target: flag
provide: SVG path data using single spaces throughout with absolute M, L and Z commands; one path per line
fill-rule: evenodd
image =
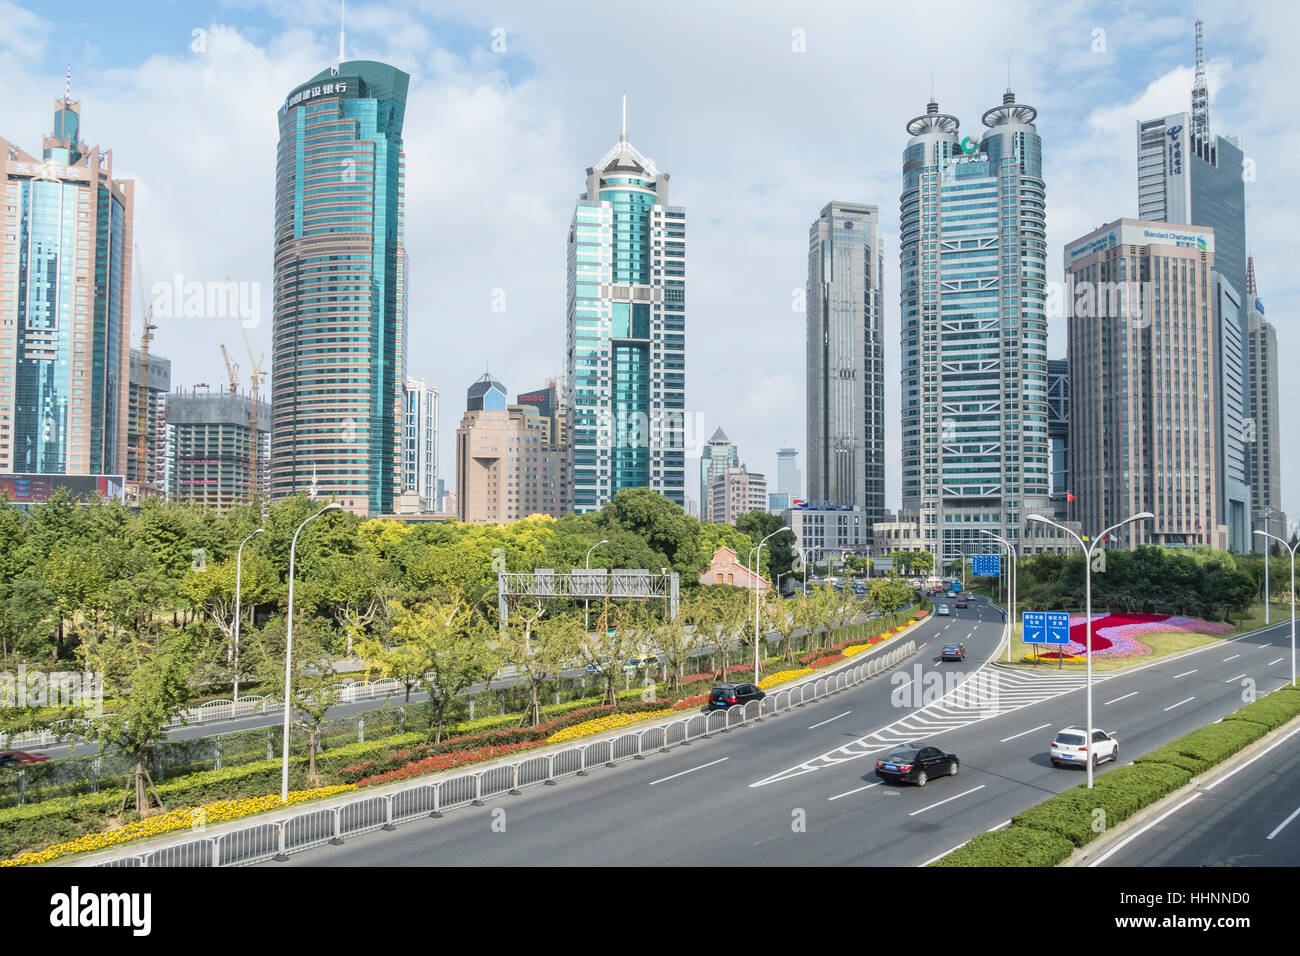
M 1071 493 L 1067 492 L 1067 500 L 1071 503 L 1075 501 L 1075 496 Z

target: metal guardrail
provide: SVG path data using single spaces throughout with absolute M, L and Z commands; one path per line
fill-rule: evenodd
M 592 767 L 608 766 L 773 715 L 861 683 L 889 669 L 916 651 L 916 642 L 912 641 L 831 675 L 771 693 L 760 701 L 704 714 L 699 713 L 662 725 L 624 733 L 592 742 L 433 781 L 417 781 L 386 794 L 364 795 L 340 806 L 302 810 L 271 820 L 262 818 L 212 837 L 194 837 L 96 864 L 111 867 L 224 866 L 247 865 L 275 859 L 371 831 L 393 828 L 396 824 L 474 804 L 488 798 L 572 776 L 583 775 Z

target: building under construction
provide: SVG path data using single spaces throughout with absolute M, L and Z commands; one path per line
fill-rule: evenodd
M 269 403 L 244 392 L 227 390 L 213 391 L 201 385 L 190 391 L 179 390 L 167 396 L 166 411 L 171 450 L 169 495 L 171 500 L 196 504 L 222 511 L 233 506 L 251 504 L 255 493 L 264 498 L 269 494 L 269 466 L 271 419 Z M 258 447 L 254 479 L 252 446 L 255 441 Z
M 166 400 L 170 389 L 171 365 L 170 360 L 156 354 L 145 356 L 140 349 L 130 350 L 129 375 L 130 398 L 128 408 L 126 455 L 126 501 L 137 506 L 143 499 L 162 499 L 166 490 L 167 443 Z

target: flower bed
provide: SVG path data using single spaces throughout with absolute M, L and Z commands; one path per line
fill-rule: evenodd
M 772 674 L 765 678 L 758 684 L 759 688 L 765 690 L 773 686 L 800 678 L 813 672 L 813 667 L 805 667 L 799 669 L 779 671 Z
M 46 863 L 70 854 L 102 850 L 135 840 L 232 820 L 274 809 L 281 806 L 321 798 L 356 789 L 354 785 L 347 784 L 290 792 L 284 804 L 277 795 L 214 802 L 197 807 L 174 810 L 108 830 L 87 834 L 74 840 L 54 845 L 37 852 L 23 854 L 0 862 L 0 867 Z
M 357 788 L 399 781 L 423 775 L 456 768 L 468 764 L 492 759 L 545 745 L 545 740 L 535 740 L 506 745 L 476 748 L 435 755 L 408 763 L 394 769 L 357 780 Z
M 1208 622 L 1191 618 L 1153 614 L 1093 614 L 1093 653 L 1097 659 L 1116 659 L 1144 657 L 1151 653 L 1151 648 L 1139 639 L 1143 636 L 1156 633 L 1223 635 L 1233 633 L 1235 628 L 1230 624 Z M 1039 659 L 1057 660 L 1064 653 L 1066 661 L 1087 659 L 1087 615 L 1072 615 L 1070 619 L 1070 643 L 1062 648 L 1039 655 Z
M 616 713 L 586 721 L 564 729 L 547 738 L 547 743 L 561 743 L 623 727 L 636 723 L 664 716 L 669 712 L 670 708 L 665 707 L 659 710 L 637 713 Z
M 674 703 L 670 709 L 673 710 L 682 710 L 702 706 L 709 700 L 708 694 L 701 694 L 681 699 Z

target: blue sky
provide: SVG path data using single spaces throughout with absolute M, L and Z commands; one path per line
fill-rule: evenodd
M 898 199 L 905 122 L 922 111 L 930 92 L 973 133 L 1010 80 L 1020 100 L 1038 107 L 1048 195 L 1049 278 L 1061 278 L 1061 246 L 1106 221 L 1136 214 L 1134 122 L 1189 108 L 1195 0 L 1143 3 L 894 3 L 803 0 L 669 0 L 649 8 L 524 0 L 410 0 L 348 4 L 348 57 L 386 60 L 413 75 L 406 118 L 407 244 L 411 262 L 411 370 L 442 389 L 440 474 L 452 475 L 452 439 L 468 386 L 487 366 L 514 392 L 534 387 L 564 367 L 564 236 L 585 172 L 617 138 L 620 94 L 628 93 L 631 142 L 671 174 L 671 201 L 688 207 L 688 407 L 735 439 L 749 467 L 774 476 L 777 447 L 804 448 L 804 316 L 791 311 L 792 292 L 806 282 L 807 227 L 830 199 L 878 204 L 886 240 L 887 500 L 898 505 Z M 187 279 L 260 281 L 267 315 L 249 335 L 269 352 L 275 110 L 285 92 L 331 63 L 338 44 L 336 0 L 210 3 L 63 3 L 55 16 L 45 4 L 0 0 L 0 70 L 11 94 L 0 101 L 0 135 L 35 152 L 70 59 L 85 139 L 113 149 L 117 173 L 137 180 L 136 234 L 147 284 L 182 272 Z M 1247 234 L 1268 316 L 1278 325 L 1283 368 L 1300 347 L 1291 318 L 1300 307 L 1293 156 L 1300 154 L 1293 93 L 1282 81 L 1300 58 L 1300 5 L 1283 2 L 1206 3 L 1212 127 L 1223 135 L 1241 134 L 1258 175 L 1247 187 Z M 243 353 L 237 324 L 178 319 L 158 330 L 154 350 L 173 359 L 174 385 L 222 381 L 218 343 Z M 1284 505 L 1300 519 L 1300 453 L 1283 452 Z M 1064 356 L 1064 323 L 1052 323 L 1049 355 Z M 1300 403 L 1300 389 L 1282 375 L 1282 407 Z M 496 289 L 507 293 L 505 313 L 491 311 Z M 505 51 L 493 52 L 493 30 L 505 38 Z M 194 51 L 194 30 L 204 30 L 203 52 Z

